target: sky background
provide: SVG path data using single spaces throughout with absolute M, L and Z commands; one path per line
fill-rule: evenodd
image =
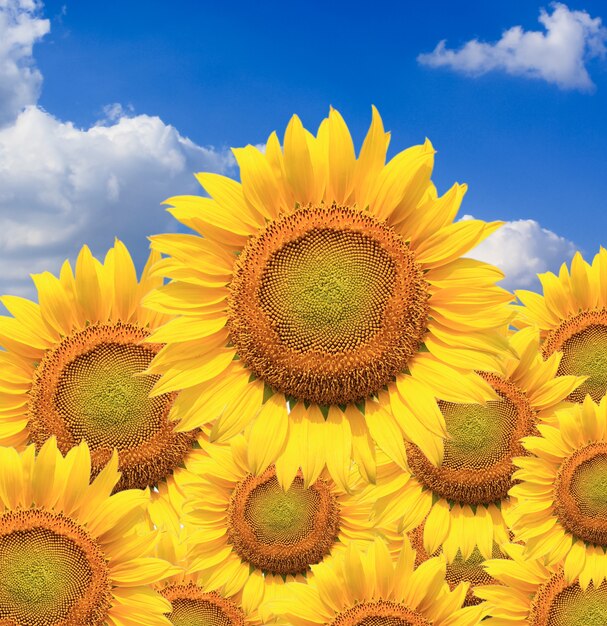
M 342 113 L 359 149 L 370 122 L 372 104 L 377 106 L 392 137 L 389 156 L 429 137 L 437 150 L 433 179 L 441 194 L 457 181 L 470 185 L 460 214 L 508 223 L 474 253 L 507 271 L 507 288 L 535 288 L 537 271 L 555 270 L 579 248 L 589 260 L 607 240 L 607 57 L 607 4 L 591 0 L 565 4 L 515 0 L 507 3 L 430 1 L 365 3 L 358 11 L 352 2 L 235 2 L 227 3 L 138 1 L 66 2 L 23 0 L 0 0 L 0 292 L 34 296 L 29 273 L 49 270 L 56 273 L 65 257 L 73 259 L 82 245 L 88 243 L 96 255 L 103 255 L 116 235 L 127 243 L 140 267 L 147 256 L 147 235 L 178 228 L 159 204 L 169 196 L 201 192 L 191 173 L 210 170 L 237 177 L 229 147 L 263 143 L 274 129 L 282 136 L 290 116 L 296 112 L 313 132 L 332 105 Z

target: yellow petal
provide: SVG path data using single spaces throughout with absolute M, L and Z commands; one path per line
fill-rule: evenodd
M 435 234 L 417 245 L 415 251 L 416 259 L 425 267 L 437 267 L 448 263 L 460 257 L 467 252 L 500 227 L 504 222 L 485 223 L 479 220 L 466 220 L 447 225 Z
M 564 562 L 564 572 L 565 578 L 568 583 L 572 583 L 579 576 L 585 565 L 586 559 L 586 549 L 584 543 L 577 539 L 573 544 Z
M 447 366 L 429 353 L 419 353 L 412 361 L 410 365 L 411 374 L 414 378 L 425 381 L 435 394 L 438 397 L 445 401 L 459 403 L 484 402 L 497 399 L 495 392 L 487 382 L 475 373 Z
M 364 209 L 369 205 L 369 195 L 371 187 L 374 185 L 376 178 L 384 165 L 388 146 L 388 143 L 381 118 L 376 108 L 372 106 L 372 121 L 369 129 L 362 146 L 355 168 L 355 177 L 356 201 L 359 208 Z
M 444 450 L 443 438 L 437 437 L 431 433 L 407 404 L 396 389 L 390 391 L 389 396 L 390 405 L 392 409 L 392 413 L 402 429 L 405 439 L 418 446 L 431 463 L 438 467 L 442 461 Z
M 21 504 L 26 506 L 30 504 L 22 502 L 24 488 L 23 479 L 24 481 L 22 462 L 18 453 L 14 448 L 0 447 L 0 499 L 7 509 L 15 509 Z
M 197 359 L 194 363 L 190 364 L 186 362 L 182 363 L 181 367 L 167 370 L 164 376 L 153 387 L 151 395 L 156 396 L 161 395 L 169 391 L 181 390 L 212 379 L 223 373 L 233 360 L 235 352 L 233 349 L 224 349 L 219 351 L 211 357 L 205 359 L 201 362 Z
M 224 328 L 227 322 L 227 317 L 219 313 L 216 317 L 207 318 L 180 317 L 172 320 L 153 332 L 146 341 L 156 343 L 177 343 L 202 339 L 214 334 Z
M 313 197 L 314 183 L 314 172 L 304 129 L 300 120 L 295 114 L 291 119 L 287 127 L 284 138 L 284 162 L 287 178 L 292 189 L 297 202 L 303 205 L 320 200 Z
M 247 203 L 244 197 L 241 184 L 222 175 L 206 172 L 196 174 L 196 177 L 199 182 L 219 206 L 221 210 L 231 215 L 238 216 L 239 221 L 244 223 L 253 229 L 258 228 L 263 225 L 263 218 L 254 212 Z
M 378 445 L 400 468 L 407 470 L 406 452 L 401 430 L 397 425 L 392 415 L 382 407 L 378 402 L 368 401 L 365 404 L 365 420 L 370 432 L 371 436 Z
M 448 535 L 450 531 L 451 520 L 449 503 L 441 497 L 432 507 L 425 523 L 423 536 L 424 548 L 427 554 L 431 555 L 437 551 Z
M 426 144 L 412 147 L 400 153 L 388 162 L 379 174 L 370 196 L 370 208 L 379 220 L 388 220 L 392 223 L 405 215 L 417 205 L 430 179 L 434 160 L 434 150 L 428 141 Z M 399 213 L 395 215 L 395 209 L 405 202 Z
M 2 303 L 11 314 L 18 320 L 20 324 L 26 327 L 30 332 L 34 333 L 46 343 L 51 344 L 55 342 L 59 339 L 57 332 L 47 324 L 45 319 L 41 313 L 41 309 L 39 305 L 27 299 L 15 296 L 3 296 L 1 299 Z
M 329 116 L 328 131 L 329 147 L 329 182 L 327 192 L 327 198 L 329 202 L 336 201 L 339 205 L 347 202 L 353 187 L 354 178 L 355 156 L 353 143 L 348 129 L 341 115 L 335 109 L 331 109 Z
M 225 243 L 244 244 L 248 236 L 256 232 L 258 228 L 251 225 L 242 219 L 239 206 L 226 205 L 220 206 L 214 199 L 197 196 L 175 196 L 165 200 L 164 204 L 172 205 L 166 210 L 177 219 L 194 228 L 201 234 L 207 236 L 211 233 L 218 235 L 220 241 L 225 239 Z
M 365 416 L 355 407 L 349 404 L 346 408 L 346 416 L 349 422 L 352 436 L 352 446 L 353 458 L 358 467 L 361 474 L 367 482 L 375 484 L 377 475 L 375 447 L 365 420 Z
M 282 196 L 281 190 L 268 162 L 262 153 L 256 148 L 249 145 L 244 148 L 232 149 L 240 169 L 240 174 L 244 196 L 255 208 L 259 214 L 270 220 L 275 219 L 281 211 L 287 208 L 285 200 Z
M 329 446 L 329 442 L 326 438 L 326 426 L 324 418 L 317 405 L 312 405 L 306 410 L 303 403 L 297 403 L 292 410 L 292 419 L 295 419 L 295 415 L 299 412 L 301 413 L 302 427 L 302 439 L 301 443 L 302 465 L 301 465 L 304 476 L 304 486 L 307 487 L 315 482 L 318 477 L 325 466 L 325 459 L 329 451 L 325 449 Z
M 287 491 L 291 485 L 300 467 L 301 461 L 301 454 L 303 427 L 303 421 L 301 418 L 301 413 L 297 412 L 294 417 L 293 413 L 289 413 L 289 425 L 285 448 L 276 461 L 275 465 L 277 479 L 284 491 Z
M 326 452 L 326 462 L 327 468 L 331 476 L 338 486 L 346 491 L 350 490 L 347 478 L 349 473 L 352 448 L 352 440 L 349 422 L 345 414 L 338 408 L 331 406 L 329 412 L 325 425 L 325 437 L 330 446 Z
M 445 420 L 439 408 L 435 397 L 430 389 L 422 382 L 411 376 L 398 376 L 396 382 L 396 386 L 405 404 L 410 408 L 411 412 L 422 419 L 427 429 L 438 437 L 442 438 L 447 435 Z
M 286 401 L 282 394 L 278 393 L 270 397 L 262 407 L 252 427 L 248 437 L 248 462 L 251 471 L 256 474 L 263 472 L 270 464 L 274 462 L 282 451 L 285 444 L 288 431 L 288 417 Z
M 76 264 L 76 291 L 80 307 L 83 312 L 85 320 L 89 322 L 106 321 L 108 316 L 103 314 L 109 306 L 111 302 L 103 302 L 103 300 L 98 273 L 98 267 L 99 263 L 94 258 L 89 248 L 85 245 L 81 250 L 78 256 Z
M 119 585 L 125 587 L 156 583 L 170 576 L 181 572 L 180 568 L 172 565 L 166 561 L 162 559 L 151 557 L 140 558 L 125 562 L 111 568 L 110 573 L 110 579 Z
M 117 318 L 123 320 L 128 320 L 135 310 L 138 303 L 136 298 L 138 285 L 136 271 L 131 257 L 125 245 L 120 241 L 116 239 L 114 247 L 115 260 L 114 261 L 114 313 Z

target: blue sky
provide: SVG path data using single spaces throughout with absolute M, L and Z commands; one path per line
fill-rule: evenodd
M 171 3 L 128 1 L 35 3 L 31 0 L 1 0 L 0 11 L 10 11 L 30 29 L 18 53 L 8 52 L 22 76 L 0 75 L 0 182 L 9 185 L 0 195 L 0 242 L 10 249 L 13 271 L 0 287 L 27 293 L 29 271 L 57 270 L 60 258 L 71 257 L 86 242 L 100 255 L 117 234 L 133 248 L 140 264 L 145 255 L 145 236 L 170 227 L 158 205 L 165 197 L 196 190 L 190 172 L 209 169 L 234 175 L 227 147 L 263 143 L 273 129 L 281 135 L 291 114 L 297 113 L 307 127 L 315 129 L 332 104 L 343 114 L 359 147 L 375 103 L 392 135 L 392 154 L 429 136 L 438 151 L 433 179 L 441 192 L 457 181 L 470 184 L 461 212 L 488 220 L 503 219 L 512 223 L 484 254 L 512 272 L 511 287 L 531 285 L 530 269 L 555 269 L 578 247 L 590 258 L 607 239 L 607 114 L 607 60 L 604 56 L 606 4 L 598 1 L 553 5 L 541 2 L 376 2 L 371 4 L 291 2 Z M 522 28 L 496 46 L 504 32 L 518 25 Z M 423 59 L 419 55 L 432 53 L 442 39 L 446 47 Z M 520 260 L 525 245 L 534 258 Z M 473 38 L 483 43 L 461 50 Z M 549 34 L 563 43 L 551 48 Z M 539 23 L 541 9 L 549 22 Z M 0 261 L 9 262 L 0 249 Z

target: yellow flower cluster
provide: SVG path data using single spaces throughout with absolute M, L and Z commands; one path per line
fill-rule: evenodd
M 101 262 L 84 246 L 73 268 L 66 260 L 58 277 L 48 272 L 33 275 L 39 302 L 11 295 L 1 299 L 9 314 L 0 319 L 0 624 L 8 626 L 236 626 L 274 624 L 297 626 L 473 626 L 477 625 L 600 626 L 607 624 L 607 251 L 602 249 L 590 265 L 577 253 L 569 268 L 540 276 L 544 294 L 520 290 L 516 297 L 495 284 L 504 277 L 497 268 L 464 256 L 502 224 L 456 218 L 467 186 L 456 184 L 440 197 L 431 180 L 435 152 L 429 141 L 387 158 L 390 138 L 376 110 L 358 155 L 343 118 L 333 108 L 313 135 L 293 116 L 281 142 L 273 132 L 262 151 L 252 146 L 234 150 L 241 182 L 207 172 L 196 175 L 207 195 L 170 197 L 168 211 L 182 224 L 177 233 L 152 236 L 150 257 L 139 279 L 127 248 L 118 240 Z

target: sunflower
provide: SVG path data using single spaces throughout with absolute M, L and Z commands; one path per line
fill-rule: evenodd
M 382 540 L 378 538 L 363 550 L 354 544 L 338 556 L 312 567 L 314 575 L 309 584 L 293 583 L 285 586 L 284 597 L 261 605 L 262 616 L 276 615 L 294 626 L 315 626 L 319 624 L 334 626 L 406 625 L 411 626 L 473 626 L 479 624 L 485 614 L 485 606 L 481 605 L 461 608 L 468 587 L 464 582 L 451 592 L 444 582 L 445 570 L 444 559 L 433 558 L 414 569 L 415 554 L 406 538 L 398 559 L 394 560 Z
M 171 606 L 148 585 L 176 573 L 176 568 L 164 560 L 149 555 L 154 538 L 143 525 L 149 493 L 139 490 L 128 490 L 110 495 L 120 477 L 117 455 L 113 455 L 91 484 L 91 457 L 85 442 L 74 448 L 63 458 L 52 437 L 42 445 L 36 457 L 35 445 L 29 446 L 20 454 L 13 448 L 0 447 L 0 560 L 2 571 L 0 582 L 0 623 L 24 626 L 63 626 L 85 624 L 89 626 L 158 626 L 170 623 L 163 615 Z
M 295 472 L 302 463 L 300 450 L 307 449 L 343 487 L 351 457 L 370 481 L 374 478 L 373 439 L 399 461 L 403 454 L 403 435 L 424 449 L 436 464 L 440 461 L 445 425 L 434 396 L 456 401 L 485 401 L 495 395 L 471 369 L 497 370 L 504 343 L 496 330 L 508 322 L 510 294 L 494 285 L 503 275 L 492 266 L 460 257 L 501 225 L 474 220 L 453 222 L 467 187 L 456 184 L 440 198 L 430 180 L 435 153 L 429 141 L 401 152 L 385 165 L 388 138 L 377 110 L 357 159 L 346 123 L 334 109 L 313 136 L 295 115 L 288 124 L 282 148 L 275 133 L 269 137 L 264 153 L 252 146 L 234 150 L 242 183 L 207 172 L 196 177 L 211 197 L 185 196 L 169 198 L 170 214 L 199 234 L 167 234 L 151 237 L 152 248 L 168 256 L 156 268 L 172 281 L 147 297 L 146 302 L 153 310 L 182 316 L 155 332 L 148 340 L 168 344 L 154 359 L 149 371 L 163 375 L 154 388 L 157 394 L 183 390 L 173 409 L 183 428 L 200 426 L 200 419 L 213 420 L 212 440 L 225 441 L 251 423 L 249 457 L 256 474 L 277 461 L 279 481 L 284 471 Z M 291 437 L 303 443 L 295 449 L 285 449 Z M 311 468 L 301 466 L 307 481 Z M 330 452 L 323 443 L 331 440 Z
M 511 521 L 515 539 L 526 542 L 527 553 L 531 558 L 546 557 L 551 564 L 565 560 L 564 576 L 568 583 L 578 577 L 585 588 L 590 578 L 597 587 L 607 576 L 607 396 L 597 405 L 588 395 L 582 403 L 556 413 L 556 425 L 538 425 L 541 436 L 526 437 L 523 441 L 524 448 L 533 455 L 515 459 L 515 463 L 520 469 L 513 476 L 521 482 L 509 491 L 519 502 L 511 511 Z
M 585 379 L 574 376 L 555 376 L 560 360 L 560 353 L 543 360 L 539 351 L 539 338 L 536 330 L 528 328 L 509 336 L 510 347 L 518 356 L 505 359 L 502 374 L 480 372 L 501 399 L 484 404 L 462 404 L 438 401 L 450 435 L 445 444 L 444 460 L 439 467 L 434 467 L 424 453 L 413 444 L 407 444 L 407 458 L 410 474 L 400 472 L 390 463 L 381 471 L 383 491 L 375 511 L 384 524 L 400 520 L 399 530 L 407 532 L 424 523 L 423 546 L 427 554 L 432 554 L 441 547 L 450 565 L 456 558 L 468 560 L 477 548 L 483 558 L 492 558 L 495 546 L 509 540 L 507 517 L 511 504 L 508 493 L 513 484 L 514 458 L 527 453 L 520 439 L 537 432 L 537 424 L 556 409 L 563 407 L 563 400 Z
M 191 571 L 189 532 L 182 527 L 178 530 L 173 529 L 176 519 L 164 526 L 160 526 L 159 539 L 156 545 L 156 556 L 181 567 L 181 571 L 156 584 L 155 588 L 171 605 L 171 610 L 167 617 L 173 626 L 189 626 L 203 624 L 210 626 L 261 626 L 261 621 L 257 612 L 264 595 L 263 582 L 260 575 L 256 576 L 257 585 L 252 592 L 245 596 L 241 593 L 229 597 L 217 591 L 209 591 L 205 586 L 200 573 Z
M 2 302 L 14 317 L 0 317 L 0 344 L 6 351 L 0 353 L 0 443 L 21 448 L 32 442 L 39 448 L 53 435 L 63 455 L 82 440 L 89 444 L 94 473 L 100 471 L 116 448 L 119 452 L 119 464 L 122 476 L 117 488 L 143 488 L 154 485 L 171 474 L 194 443 L 197 432 L 176 432 L 169 415 L 175 394 L 168 393 L 149 399 L 149 393 L 158 377 L 141 375 L 162 346 L 140 342 L 170 317 L 140 307 L 141 297 L 163 281 L 151 275 L 150 268 L 160 257 L 152 253 L 139 283 L 129 252 L 118 240 L 101 264 L 84 246 L 77 259 L 75 276 L 68 261 L 63 264 L 59 278 L 47 272 L 32 276 L 38 292 L 39 304 L 14 296 L 4 296 Z
M 588 393 L 596 403 L 607 393 L 607 250 L 601 247 L 600 252 L 595 256 L 591 266 L 584 260 L 579 252 L 573 257 L 570 273 L 564 263 L 561 267 L 558 277 L 550 272 L 538 275 L 543 287 L 543 296 L 529 291 L 517 291 L 516 295 L 524 306 L 519 308 L 516 324 L 520 326 L 530 324 L 540 327 L 543 342 L 542 351 L 545 358 L 557 352 L 563 353 L 558 373 L 588 376 L 586 382 L 575 390 L 569 399 L 574 402 L 581 402 Z
M 306 485 L 299 471 L 284 490 L 278 482 L 274 465 L 259 475 L 253 473 L 247 461 L 247 445 L 244 436 L 237 436 L 228 444 L 206 444 L 198 454 L 191 454 L 186 463 L 187 473 L 179 474 L 178 483 L 186 497 L 183 520 L 191 535 L 192 570 L 204 574 L 205 588 L 232 595 L 244 589 L 244 594 L 251 594 L 263 578 L 266 585 L 278 585 L 284 579 L 305 580 L 310 566 L 341 550 L 351 542 L 370 540 L 377 534 L 370 520 L 373 502 L 368 493 L 362 496 L 364 484 L 355 470 L 350 471 L 351 493 L 344 491 L 324 472 L 311 485 Z
M 509 559 L 493 559 L 486 562 L 487 573 L 501 584 L 477 587 L 477 594 L 487 600 L 489 617 L 486 621 L 487 626 L 604 626 L 607 622 L 607 582 L 599 583 L 589 586 L 587 579 L 584 583 L 580 579 L 567 580 L 562 567 L 546 565 L 541 559 L 527 558 L 523 546 L 512 544 L 508 544 L 502 547 L 507 553 Z

